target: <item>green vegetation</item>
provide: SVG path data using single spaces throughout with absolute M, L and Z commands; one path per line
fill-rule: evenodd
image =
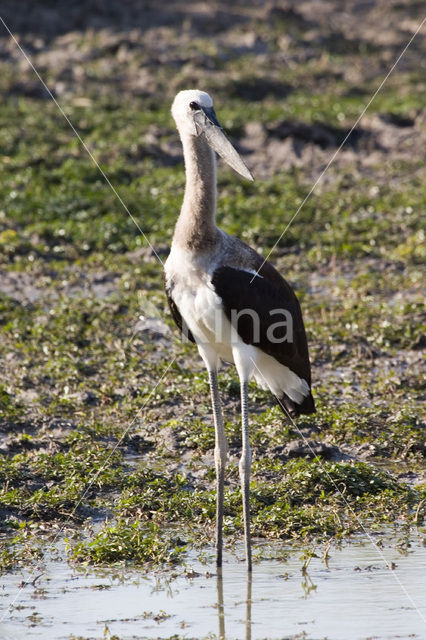
M 75 560 L 98 564 L 113 564 L 117 562 L 130 562 L 138 564 L 154 563 L 159 564 L 174 562 L 185 549 L 182 545 L 163 533 L 155 523 L 142 524 L 132 518 L 118 518 L 114 524 L 106 523 L 100 532 L 94 535 L 90 542 L 81 542 L 72 549 L 72 556 Z
M 407 485 L 398 483 L 392 476 L 363 463 L 329 463 L 316 458 L 312 462 L 305 460 L 294 460 L 286 464 L 262 460 L 255 464 L 255 479 L 252 485 L 252 510 L 254 535 L 288 540 L 311 539 L 324 540 L 332 536 L 340 538 L 360 530 L 360 516 L 369 518 L 375 525 L 394 522 L 395 509 L 406 524 L 412 523 L 414 510 L 426 495 L 426 491 L 414 490 Z M 113 510 L 114 518 L 113 523 L 107 521 L 89 540 L 70 547 L 73 559 L 91 563 L 108 563 L 125 560 L 135 563 L 175 561 L 189 544 L 198 546 L 208 542 L 213 532 L 215 509 L 215 491 L 193 488 L 179 475 L 169 476 L 142 470 L 126 476 L 126 487 L 114 502 Z M 229 488 L 225 494 L 225 521 L 227 535 L 238 535 L 242 527 L 241 497 L 239 488 Z M 265 482 L 261 475 L 274 472 L 278 482 Z M 371 526 L 366 519 L 364 527 Z
M 379 44 L 328 34 L 315 55 L 298 58 L 308 26 L 294 14 L 256 25 L 258 36 L 268 46 L 268 56 L 218 47 L 213 39 L 192 37 L 183 47 L 186 62 L 167 61 L 150 69 L 148 53 L 140 46 L 129 47 L 122 63 L 111 52 L 106 33 L 75 33 L 74 50 L 87 57 L 81 84 L 71 82 L 60 103 L 136 221 L 137 227 L 53 103 L 31 90 L 35 82 L 29 71 L 20 70 L 21 90 L 16 88 L 16 64 L 5 58 L 0 61 L 0 88 L 5 96 L 0 105 L 0 354 L 3 374 L 0 383 L 0 570 L 5 571 L 40 560 L 45 545 L 66 535 L 69 560 L 90 563 L 176 563 L 190 546 L 211 545 L 214 535 L 215 500 L 213 455 L 214 439 L 207 379 L 193 346 L 177 341 L 162 288 L 162 270 L 143 233 L 164 261 L 182 198 L 184 173 L 169 109 L 174 93 L 200 77 L 199 86 L 211 92 L 225 130 L 261 155 L 247 156 L 247 163 L 262 177 L 249 185 L 219 166 L 218 224 L 267 254 L 310 191 L 313 184 L 362 111 L 389 66 L 389 57 Z M 425 337 L 422 290 L 425 249 L 423 220 L 426 201 L 423 158 L 425 82 L 417 68 L 414 45 L 412 59 L 386 83 L 348 143 L 274 248 L 271 259 L 299 292 L 309 339 L 317 413 L 288 425 L 269 395 L 251 385 L 251 441 L 253 446 L 252 523 L 255 536 L 306 543 L 384 526 L 421 525 L 425 507 L 425 425 L 421 413 L 420 351 Z M 230 450 L 225 501 L 227 541 L 239 540 L 242 524 L 238 471 L 240 432 L 238 421 L 239 389 L 234 370 L 225 367 L 220 378 Z M 280 138 L 279 125 L 284 121 L 324 129 L 328 142 L 324 148 L 313 139 Z M 142 69 L 151 73 L 152 89 L 142 95 L 127 85 Z M 46 63 L 46 80 L 56 86 L 63 78 L 54 63 Z M 279 142 L 288 150 L 282 167 L 270 163 Z M 361 58 L 370 70 L 363 78 L 350 74 Z M 305 437 L 312 449 L 296 453 L 291 445 Z M 297 61 L 284 65 L 280 54 L 284 50 Z M 256 138 L 247 123 L 262 125 Z M 245 27 L 235 26 L 235 35 L 243 38 Z M 291 40 L 283 46 L 283 31 Z

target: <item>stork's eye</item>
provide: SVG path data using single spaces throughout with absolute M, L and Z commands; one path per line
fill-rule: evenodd
M 197 102 L 193 101 L 189 103 L 189 105 L 192 110 L 196 111 L 201 109 L 200 105 Z

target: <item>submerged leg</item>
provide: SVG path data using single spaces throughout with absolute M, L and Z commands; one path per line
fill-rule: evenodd
M 224 479 L 228 448 L 224 427 L 218 387 L 217 374 L 217 370 L 208 369 L 208 371 L 214 419 L 215 431 L 215 461 L 217 489 L 216 518 L 216 563 L 218 567 L 222 567 L 222 555 L 223 537 L 222 533 L 223 523 Z
M 240 384 L 241 386 L 241 405 L 242 427 L 242 453 L 239 465 L 240 478 L 241 484 L 243 504 L 244 531 L 245 537 L 245 547 L 248 572 L 252 571 L 251 543 L 250 528 L 250 510 L 249 489 L 251 466 L 251 451 L 249 443 L 248 418 L 248 381 L 243 379 Z

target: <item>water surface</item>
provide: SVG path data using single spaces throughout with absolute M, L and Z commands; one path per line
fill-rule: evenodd
M 417 542 L 404 553 L 388 544 L 380 551 L 368 541 L 347 544 L 340 549 L 331 549 L 328 567 L 320 557 L 312 559 L 305 576 L 301 570 L 300 552 L 292 552 L 286 562 L 264 559 L 254 565 L 252 584 L 248 583 L 244 563 L 230 553 L 225 555 L 222 581 L 218 577 L 213 561 L 202 565 L 195 556 L 188 560 L 186 574 L 147 575 L 143 571 L 91 570 L 85 572 L 77 571 L 64 563 L 52 562 L 35 584 L 19 589 L 19 583 L 35 577 L 11 574 L 0 577 L 0 606 L 5 617 L 0 626 L 0 638 L 7 640 L 38 638 L 49 640 L 79 636 L 86 638 L 103 638 L 106 628 L 121 639 L 134 638 L 167 638 L 175 634 L 190 638 L 218 637 L 242 640 L 293 638 L 344 640 L 426 638 L 426 548 Z M 18 592 L 14 605 L 9 605 Z

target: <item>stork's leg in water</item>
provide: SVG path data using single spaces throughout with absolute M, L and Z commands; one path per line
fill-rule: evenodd
M 216 563 L 218 567 L 222 567 L 223 526 L 224 479 L 225 469 L 227 459 L 228 447 L 224 427 L 218 386 L 217 371 L 209 369 L 208 373 L 210 386 L 215 428 L 215 450 L 214 452 L 215 458 L 217 493 L 216 514 Z
M 250 524 L 250 509 L 249 490 L 251 466 L 251 451 L 249 443 L 248 418 L 248 381 L 243 379 L 240 383 L 241 387 L 241 405 L 242 427 L 242 453 L 239 465 L 240 478 L 241 484 L 243 504 L 244 531 L 245 541 L 245 548 L 247 563 L 247 571 L 252 572 L 252 566 Z

